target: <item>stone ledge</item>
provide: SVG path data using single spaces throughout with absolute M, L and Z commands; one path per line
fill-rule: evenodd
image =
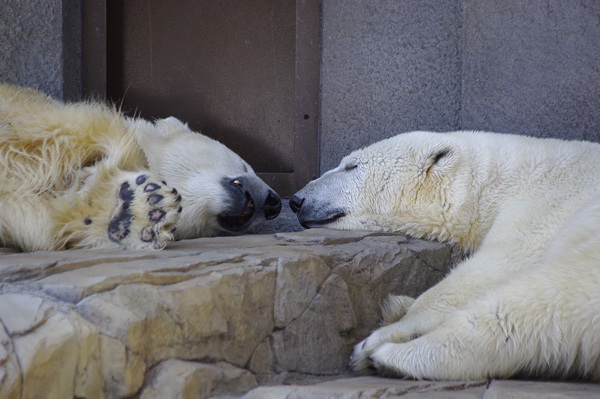
M 292 385 L 255 388 L 245 395 L 239 397 L 246 399 L 357 399 L 401 398 L 406 399 L 506 399 L 564 399 L 568 398 L 589 399 L 600 397 L 600 385 L 591 383 L 569 382 L 552 382 L 507 380 L 450 382 L 446 381 L 423 381 L 392 379 L 377 377 L 356 377 L 335 380 L 307 386 Z M 229 399 L 234 396 L 215 396 L 214 398 Z
M 0 254 L 0 397 L 95 398 L 157 397 L 161 395 L 184 397 L 192 391 L 195 398 L 228 393 L 238 395 L 260 383 L 309 382 L 348 374 L 348 357 L 353 346 L 379 324 L 381 302 L 388 292 L 415 296 L 440 280 L 449 269 L 450 252 L 445 245 L 408 239 L 401 235 L 348 232 L 318 229 L 299 232 L 210 238 L 177 242 L 160 252 L 92 250 Z

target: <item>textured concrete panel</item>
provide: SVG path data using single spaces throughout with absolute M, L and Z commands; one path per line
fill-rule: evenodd
M 32 0 L 28 1 L 4 0 L 0 9 L 0 30 L 2 37 L 0 44 L 0 81 L 32 87 L 58 99 L 77 99 L 81 97 L 80 72 L 81 14 L 80 2 L 73 0 Z
M 0 78 L 4 81 L 11 83 L 29 86 L 40 90 L 56 98 L 62 99 L 62 0 L 36 0 L 28 1 L 8 0 L 2 7 L 0 15 L 0 29 L 4 37 L 0 44 Z
M 568 1 L 552 0 L 544 2 L 525 2 L 518 0 L 463 0 L 463 77 L 462 128 L 525 134 L 540 137 L 557 137 L 600 141 L 600 1 Z
M 460 78 L 460 46 L 461 2 L 457 0 L 409 0 L 399 1 L 329 0 L 322 3 L 323 30 L 322 34 L 321 105 L 321 144 L 320 165 L 322 173 L 334 167 L 350 151 L 401 132 L 419 129 L 442 131 L 458 129 L 459 124 Z

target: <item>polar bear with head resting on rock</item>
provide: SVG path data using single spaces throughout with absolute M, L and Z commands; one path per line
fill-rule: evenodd
M 407 233 L 412 236 L 445 241 L 459 246 L 470 255 L 441 282 L 415 299 L 392 295 L 384 307 L 385 325 L 355 347 L 350 363 L 355 370 L 378 370 L 381 374 L 427 379 L 482 379 L 527 376 L 542 378 L 581 378 L 600 381 L 600 144 L 477 132 L 436 133 L 412 132 L 381 141 L 344 158 L 339 166 L 306 186 L 289 201 L 303 226 Z
M 33 90 L 0 84 L 0 245 L 16 247 L 27 251 L 75 248 L 109 247 L 135 249 L 161 249 L 169 240 L 213 235 L 222 232 L 236 233 L 245 231 L 266 219 L 273 219 L 279 214 L 281 203 L 277 194 L 261 181 L 245 161 L 221 144 L 190 129 L 174 117 L 152 122 L 125 117 L 108 106 L 93 102 L 64 104 Z

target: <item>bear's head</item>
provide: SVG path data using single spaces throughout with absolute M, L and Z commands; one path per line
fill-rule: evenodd
M 178 119 L 171 117 L 150 123 L 142 120 L 135 120 L 135 135 L 146 156 L 151 172 L 178 190 L 182 197 L 182 211 L 175 233 L 176 239 L 193 238 L 221 233 L 241 233 L 263 221 L 273 219 L 279 215 L 281 207 L 280 197 L 256 175 L 248 163 L 224 145 L 199 133 L 194 132 Z
M 424 132 L 413 132 L 399 135 L 376 143 L 366 148 L 355 151 L 343 159 L 338 167 L 325 173 L 319 178 L 311 182 L 291 198 L 290 206 L 296 214 L 301 225 L 306 228 L 324 227 L 345 230 L 360 230 L 408 233 L 412 236 L 454 241 L 459 241 L 459 229 L 456 225 L 456 211 L 467 201 L 470 182 L 470 165 L 465 166 L 463 151 L 460 143 L 443 134 Z

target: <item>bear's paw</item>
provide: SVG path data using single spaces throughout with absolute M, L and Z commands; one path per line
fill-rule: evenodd
M 128 249 L 162 249 L 168 241 L 173 240 L 173 233 L 182 209 L 179 204 L 182 199 L 175 188 L 170 188 L 164 181 L 160 182 L 156 180 L 148 174 L 130 173 L 123 173 L 117 196 L 117 207 L 108 225 L 108 237 L 111 241 L 119 244 Z

